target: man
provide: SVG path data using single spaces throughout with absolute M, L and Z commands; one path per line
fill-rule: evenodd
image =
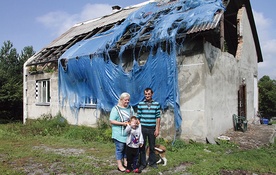
M 144 101 L 140 102 L 137 107 L 137 117 L 140 121 L 144 140 L 144 144 L 140 151 L 140 165 L 139 169 L 140 171 L 147 167 L 146 152 L 146 147 L 147 141 L 149 144 L 150 151 L 148 161 L 149 166 L 154 167 L 152 168 L 157 168 L 156 162 L 156 158 L 154 150 L 156 137 L 159 135 L 160 127 L 160 110 L 161 108 L 159 102 L 154 101 L 152 98 L 153 94 L 153 90 L 151 88 L 147 88 L 144 90 L 144 94 L 145 98 Z

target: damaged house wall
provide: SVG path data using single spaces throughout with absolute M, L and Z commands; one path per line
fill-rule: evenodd
M 242 1 L 224 1 L 216 0 L 211 2 L 202 0 L 196 2 L 188 0 L 186 1 L 154 2 L 119 11 L 111 15 L 75 26 L 48 46 L 49 47 L 29 59 L 24 66 L 24 120 L 36 118 L 43 114 L 56 115 L 59 111 L 72 124 L 79 125 L 96 126 L 98 120 L 107 117 L 112 106 L 116 104 L 120 94 L 125 91 L 131 94 L 131 105 L 136 106 L 143 98 L 143 91 L 145 87 L 152 87 L 155 92 L 153 98 L 160 102 L 163 110 L 161 125 L 161 136 L 168 139 L 172 139 L 176 136 L 185 139 L 191 139 L 199 141 L 215 138 L 226 130 L 232 127 L 232 114 L 239 114 L 238 90 L 242 84 L 246 89 L 246 109 L 244 113 L 248 119 L 254 117 L 254 94 L 254 79 L 257 75 L 257 63 L 260 59 L 256 52 L 255 37 L 252 33 L 251 24 L 247 15 L 247 10 L 238 3 Z M 30 68 L 48 61 L 40 61 L 44 51 L 50 55 L 56 55 L 49 58 L 48 62 L 56 65 L 58 57 L 58 72 L 43 74 L 30 74 Z M 224 8 L 222 4 L 232 8 L 236 5 L 235 12 L 236 16 L 231 16 L 232 12 L 223 14 Z M 237 29 L 229 29 L 224 19 L 235 24 Z M 101 23 L 107 24 L 100 28 L 88 27 Z M 107 25 L 110 17 L 115 25 Z M 45 98 L 39 98 L 44 92 Z M 125 20 L 119 18 L 122 11 L 122 16 Z M 73 31 L 77 31 L 75 39 Z M 50 93 L 50 98 L 47 98 L 47 93 Z M 87 31 L 84 35 L 79 33 Z M 186 14 L 192 18 L 186 18 Z M 62 42 L 67 43 L 61 46 Z M 225 36 L 225 40 L 220 39 Z
M 252 33 L 250 32 L 250 26 L 245 8 L 243 7 L 238 11 L 237 27 L 239 40 L 236 57 L 213 46 L 208 42 L 204 42 L 204 46 L 203 53 L 181 58 L 182 60 L 179 65 L 179 79 L 181 112 L 183 117 L 182 122 L 182 139 L 188 139 L 199 140 L 203 141 L 207 138 L 211 139 L 216 137 L 223 133 L 228 129 L 233 127 L 232 114 L 238 114 L 238 92 L 240 85 L 246 85 L 246 108 L 246 116 L 248 120 L 253 120 L 255 115 L 256 107 L 254 104 L 259 99 L 254 98 L 257 87 L 254 83 L 258 71 L 257 64 L 257 54 L 255 51 L 254 53 L 255 47 Z

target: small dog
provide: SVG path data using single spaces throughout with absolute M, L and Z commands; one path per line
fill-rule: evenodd
M 167 164 L 167 160 L 165 156 L 166 151 L 166 147 L 162 145 L 155 145 L 155 154 L 159 156 L 159 159 L 156 163 L 158 164 L 162 162 L 163 159 L 163 166 L 166 166 Z M 149 156 L 149 151 L 150 151 L 148 146 L 147 145 L 146 153 L 147 161 Z

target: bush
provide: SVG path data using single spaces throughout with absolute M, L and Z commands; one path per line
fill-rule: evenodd
M 98 127 L 94 128 L 86 126 L 79 126 L 69 125 L 66 119 L 59 113 L 54 117 L 48 114 L 43 114 L 40 118 L 36 119 L 27 119 L 25 126 L 21 122 L 21 124 L 12 123 L 12 124 L 6 126 L 8 130 L 12 133 L 20 134 L 26 136 L 59 136 L 63 137 L 67 139 L 77 140 L 77 139 L 81 140 L 85 143 L 92 142 L 112 142 L 111 136 L 112 132 L 110 125 L 106 122 L 102 122 L 98 123 Z
M 70 139 L 81 139 L 84 143 L 91 142 L 107 142 L 111 141 L 111 128 L 105 129 L 93 128 L 85 126 L 70 126 L 70 127 L 66 133 L 64 133 L 64 137 Z
M 25 131 L 25 133 L 30 133 L 33 135 L 39 135 L 43 136 L 52 135 L 61 135 L 64 131 L 68 129 L 69 125 L 66 119 L 62 117 L 62 116 L 60 113 L 53 117 L 50 115 L 43 115 L 38 119 L 35 120 L 29 119 L 26 121 L 26 127 L 24 127 Z M 29 132 L 26 132 L 27 131 Z

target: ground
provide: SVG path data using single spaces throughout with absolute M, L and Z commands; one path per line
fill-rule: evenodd
M 230 141 L 236 143 L 240 148 L 241 149 L 245 150 L 250 149 L 257 148 L 265 146 L 269 146 L 272 143 L 274 143 L 274 139 L 276 135 L 276 125 L 267 125 L 255 124 L 249 123 L 248 126 L 247 130 L 245 132 L 237 131 L 232 130 L 234 129 L 230 129 L 223 135 L 230 137 Z M 241 170 L 229 171 L 231 170 L 222 170 L 220 175 L 254 175 L 254 173 Z M 267 173 L 265 174 L 261 174 L 264 175 L 272 175 L 274 174 Z
M 272 143 L 274 142 L 274 138 L 276 135 L 276 125 L 265 125 L 248 123 L 248 127 L 246 131 L 245 132 L 239 131 L 234 131 L 233 129 L 229 129 L 228 131 L 223 134 L 223 136 L 226 136 L 230 138 L 230 142 L 232 142 L 236 143 L 239 147 L 239 148 L 244 150 L 249 149 L 258 148 L 264 146 L 268 146 Z M 189 173 L 185 173 L 185 168 L 190 165 L 185 164 L 182 164 L 170 170 L 165 172 L 160 172 L 159 174 L 165 175 L 175 173 L 183 172 L 183 175 L 192 175 Z M 241 170 L 222 170 L 220 175 L 258 175 L 251 172 L 249 172 Z M 273 174 L 265 173 L 267 174 L 261 174 L 264 175 L 275 175 Z M 147 172 L 147 168 L 144 172 L 145 173 Z M 114 172 L 114 174 L 118 174 L 116 173 Z M 112 171 L 111 174 L 113 173 Z
M 249 122 L 247 132 L 235 131 L 233 129 L 229 129 L 224 135 L 230 137 L 230 141 L 236 143 L 242 149 L 247 149 L 258 148 L 262 146 L 267 146 L 271 143 L 274 142 L 274 138 L 276 135 L 275 128 L 276 130 L 276 125 L 268 125 L 254 124 L 250 124 Z
M 274 137 L 276 136 L 276 125 L 249 124 L 246 132 L 239 131 L 235 131 L 232 129 L 230 129 L 222 135 L 230 138 L 230 142 L 234 142 L 242 149 L 249 149 L 258 148 L 263 146 L 267 146 L 274 141 Z M 81 149 L 57 149 L 46 146 L 40 145 L 42 146 L 36 146 L 32 149 L 41 149 L 47 152 L 54 152 L 58 154 L 67 155 L 65 156 L 72 155 L 78 156 L 85 151 Z M 45 170 L 42 165 L 36 163 L 30 160 L 29 164 L 25 164 L 25 166 L 16 168 L 22 170 L 27 173 L 25 174 L 31 175 L 42 174 L 46 175 L 50 173 L 45 173 Z M 184 163 L 167 171 L 163 172 L 159 172 L 159 174 L 166 175 L 177 173 L 182 173 L 182 175 L 191 175 L 191 173 L 184 172 L 186 168 L 190 164 Z M 236 171 L 228 170 L 223 170 L 219 173 L 222 175 L 257 175 L 253 173 L 241 170 L 234 170 Z M 61 162 L 57 162 L 48 167 L 47 171 L 51 170 L 51 172 L 62 172 L 62 166 Z M 110 166 L 116 167 L 115 161 L 109 161 L 106 163 Z M 106 174 L 118 174 L 118 171 L 115 169 Z M 149 170 L 148 168 L 143 171 L 143 174 L 147 174 Z M 266 173 L 261 175 L 274 175 Z M 113 156 L 111 160 L 116 159 Z M 3 161 L 0 156 L 0 161 Z M 92 160 L 96 158 L 91 157 Z

